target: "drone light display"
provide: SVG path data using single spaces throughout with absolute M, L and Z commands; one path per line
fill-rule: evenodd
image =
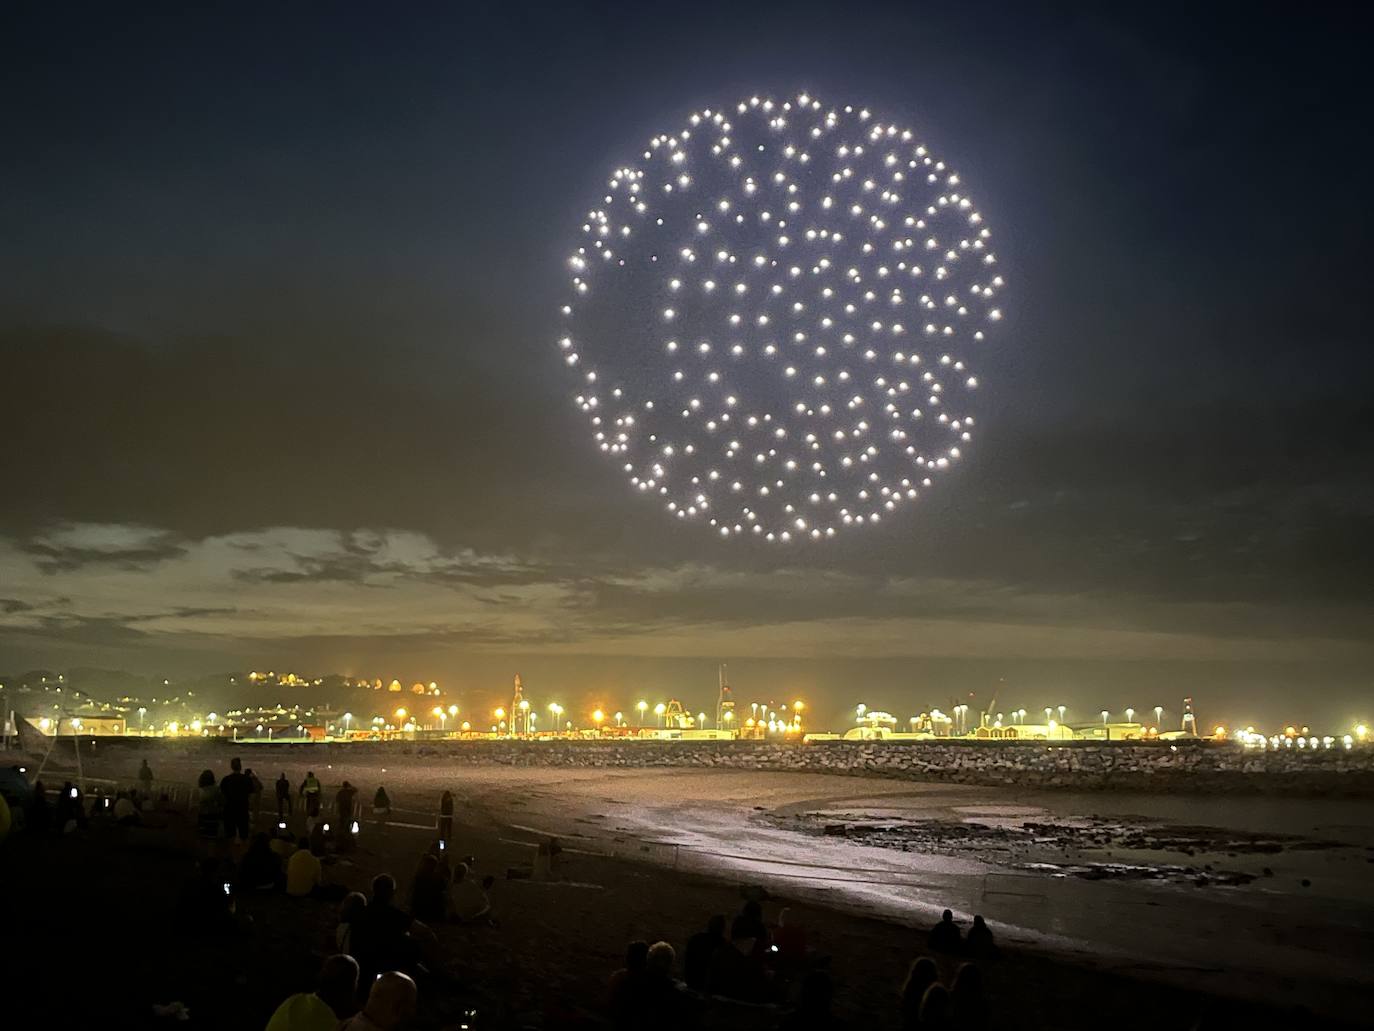
M 753 97 L 726 110 L 699 110 L 675 133 L 655 136 L 635 162 L 615 170 L 581 226 L 582 240 L 568 260 L 572 286 L 557 347 L 578 381 L 576 403 L 589 420 L 595 442 L 621 468 L 635 491 L 657 500 L 673 520 L 701 523 L 719 537 L 755 536 L 774 542 L 821 539 L 896 516 L 965 454 L 975 431 L 976 372 L 989 329 L 1002 317 L 998 297 L 1003 287 L 988 229 L 961 181 L 914 133 L 852 106 L 831 107 L 804 93 L 786 100 Z

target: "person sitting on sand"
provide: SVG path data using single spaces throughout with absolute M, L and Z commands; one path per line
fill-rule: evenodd
M 274 1012 L 267 1025 L 266 1031 L 335 1031 L 340 1021 L 348 1018 L 356 1012 L 355 1000 L 359 973 L 357 962 L 348 955 L 334 955 L 326 959 L 318 974 L 315 991 L 310 993 L 298 993 L 287 998 Z
M 754 939 L 759 951 L 763 951 L 769 944 L 769 935 L 763 920 L 762 905 L 753 899 L 746 901 L 732 923 L 730 933 L 731 940 Z
M 59 832 L 63 834 L 86 829 L 88 819 L 82 790 L 68 781 L 64 781 L 56 808 L 56 825 Z
M 287 862 L 286 883 L 287 894 L 294 897 L 305 897 L 318 894 L 323 884 L 323 866 L 307 838 L 301 837 L 297 843 L 298 847 Z
M 936 963 L 928 957 L 920 957 L 911 964 L 908 974 L 901 990 L 901 1026 L 904 1031 L 912 1031 L 919 1027 L 920 1008 L 927 988 L 938 981 L 938 969 Z
M 954 952 L 959 950 L 961 942 L 961 933 L 958 927 L 954 922 L 952 911 L 946 908 L 943 912 L 941 920 L 930 931 L 928 937 L 928 946 L 932 951 L 947 952 Z
M 450 899 L 450 905 L 455 921 L 465 924 L 491 922 L 491 906 L 488 892 L 493 879 L 487 877 L 479 884 L 466 863 L 458 863 L 453 872 L 453 882 Z
M 389 797 L 384 787 L 379 785 L 374 795 L 373 806 L 374 815 L 385 816 L 390 814 L 391 804 Z
M 52 813 L 48 804 L 46 788 L 41 780 L 36 780 L 33 785 L 33 790 L 25 820 L 25 828 L 29 831 L 36 834 L 45 833 L 50 827 L 52 820 Z
M 236 928 L 234 895 L 230 884 L 217 859 L 207 856 L 200 859 L 193 874 L 182 887 L 175 914 L 179 927 L 185 932 L 195 935 L 216 936 Z
M 306 820 L 309 827 L 307 840 L 311 849 L 320 857 L 324 857 L 328 852 L 328 845 L 326 835 L 329 825 L 323 821 L 318 819 L 314 821 Z
M 794 970 L 802 969 L 806 965 L 808 958 L 808 949 L 806 931 L 789 907 L 784 907 L 779 914 L 777 927 L 773 933 L 773 942 L 777 949 L 776 958 L 781 966 Z
M 724 915 L 718 914 L 711 917 L 705 930 L 691 936 L 687 943 L 684 959 L 684 977 L 688 988 L 698 992 L 705 992 L 707 984 L 707 977 L 712 956 L 717 949 L 728 944 L 725 937 L 726 919 Z
M 350 892 L 341 901 L 339 909 L 339 923 L 336 929 L 335 937 L 336 947 L 340 953 L 354 955 L 352 940 L 353 927 L 367 906 L 367 897 L 360 892 Z
M 353 923 L 352 942 L 354 953 L 366 977 L 382 971 L 417 968 L 420 956 L 420 940 L 433 941 L 434 935 L 426 925 L 395 905 L 396 881 L 391 875 L 383 873 L 372 880 L 372 896 L 367 906 Z
M 447 893 L 447 880 L 440 873 L 437 858 L 430 853 L 421 854 L 418 866 L 412 880 L 410 890 L 410 913 L 414 918 L 433 923 L 443 922 L 447 917 L 448 904 Z
M 284 881 L 280 857 L 271 849 L 267 834 L 258 831 L 254 836 L 241 862 L 238 880 L 239 888 L 263 891 L 271 891 L 279 888 Z
M 297 849 L 296 839 L 280 827 L 273 829 L 269 842 L 269 846 L 282 862 L 284 867 Z
M 646 971 L 649 946 L 646 941 L 632 941 L 626 947 L 625 966 L 611 974 L 608 991 L 608 1009 L 613 1026 L 619 1029 L 635 1027 L 635 1022 L 643 1011 Z
M 990 958 L 997 954 L 993 936 L 984 919 L 981 915 L 974 915 L 973 924 L 966 936 L 965 940 L 966 950 L 970 955 L 981 958 Z
M 833 985 L 829 974 L 823 970 L 812 970 L 803 977 L 796 1009 L 781 1023 L 781 1031 L 835 1031 L 844 1026 L 833 1016 Z
M 134 826 L 141 823 L 141 817 L 133 801 L 126 792 L 118 792 L 112 813 L 116 822 L 119 826 Z
M 729 942 L 712 953 L 707 970 L 707 993 L 745 1001 L 763 1002 L 768 997 L 768 981 L 756 938 L 732 936 Z
M 686 1015 L 683 1009 L 684 997 L 679 983 L 672 975 L 677 956 L 671 944 L 665 941 L 659 941 L 650 946 L 646 956 L 642 1001 L 637 1025 L 646 1031 L 683 1026 L 686 1022 Z
M 961 1029 L 972 1031 L 981 1031 L 990 1025 L 987 1003 L 983 989 L 981 970 L 974 963 L 964 963 L 958 969 L 950 990 L 952 1014 L 955 1024 Z
M 380 975 L 372 983 L 366 1002 L 362 1011 L 339 1026 L 339 1031 L 393 1031 L 406 1025 L 415 1015 L 418 999 L 418 989 L 414 980 L 407 975 L 398 971 L 390 971 Z
M 928 986 L 923 996 L 919 1011 L 917 1027 L 924 1031 L 928 1029 L 945 1029 L 953 1027 L 951 1002 L 948 991 L 940 983 L 934 983 Z

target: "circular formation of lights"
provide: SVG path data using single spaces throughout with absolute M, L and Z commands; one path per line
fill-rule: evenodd
M 965 453 L 976 423 L 972 399 L 986 328 L 1002 317 L 997 298 L 1003 287 L 987 228 L 957 175 L 911 132 L 849 106 L 836 109 L 805 94 L 783 101 L 754 97 L 732 109 L 694 112 L 679 132 L 654 137 L 637 163 L 614 170 L 603 197 L 581 226 L 584 239 L 569 259 L 572 291 L 558 348 L 578 377 L 577 405 L 589 417 L 596 443 L 619 464 L 637 491 L 657 498 L 676 519 L 705 523 L 719 536 L 756 535 L 771 541 L 823 539 L 851 527 L 878 523 L 912 502 Z

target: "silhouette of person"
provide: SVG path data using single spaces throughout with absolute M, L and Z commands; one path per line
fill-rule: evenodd
M 961 944 L 962 936 L 958 926 L 954 923 L 952 911 L 948 909 L 943 911 L 941 920 L 930 930 L 928 938 L 928 946 L 932 951 L 953 952 L 958 950 Z

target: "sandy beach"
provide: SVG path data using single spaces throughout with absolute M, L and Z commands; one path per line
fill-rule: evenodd
M 503 920 L 496 930 L 449 929 L 455 963 L 496 1026 L 557 1026 L 571 1019 L 594 1019 L 605 980 L 630 938 L 667 939 L 680 949 L 711 913 L 737 910 L 743 885 L 766 890 L 770 918 L 786 903 L 806 924 L 814 946 L 833 957 L 840 1010 L 862 1026 L 893 1027 L 896 992 L 907 964 L 922 950 L 925 929 L 947 905 L 965 925 L 975 912 L 986 916 L 1005 952 L 988 973 L 998 1027 L 1100 1027 L 1096 1006 L 1119 1006 L 1123 993 L 1146 993 L 1166 1008 L 1113 1014 L 1116 1026 L 1187 1027 L 1202 1012 L 1269 1014 L 1306 1009 L 1356 1026 L 1364 1019 L 1368 963 L 1374 955 L 1374 905 L 1368 875 L 1374 831 L 1358 803 L 1287 802 L 1258 799 L 1186 801 L 1151 796 L 1012 795 L 1008 790 L 804 774 L 666 770 L 599 770 L 462 766 L 397 756 L 312 766 L 308 749 L 243 749 L 244 759 L 269 781 L 283 771 L 295 783 L 312 767 L 330 789 L 347 777 L 369 797 L 383 783 L 396 806 L 386 820 L 364 819 L 359 851 L 333 867 L 336 877 L 356 888 L 384 868 L 406 879 L 420 850 L 433 838 L 438 794 L 447 787 L 458 797 L 455 853 L 477 855 L 479 870 L 498 876 L 494 902 Z M 531 864 L 534 842 L 557 835 L 565 849 L 560 883 L 505 879 L 505 871 Z M 185 780 L 225 757 L 217 750 L 204 756 L 155 757 L 159 780 Z M 131 773 L 123 750 L 86 762 L 87 776 L 120 779 Z M 747 1014 L 716 1013 L 714 1025 L 763 1026 Z M 324 912 L 318 934 L 333 926 Z

